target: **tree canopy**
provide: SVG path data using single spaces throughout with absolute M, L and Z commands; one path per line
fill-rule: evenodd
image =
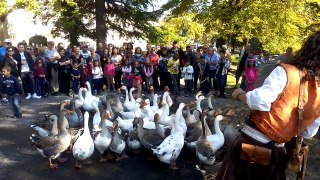
M 48 0 L 40 7 L 41 13 L 37 15 L 44 23 L 52 22 L 54 24 L 54 28 L 52 31 L 55 36 L 60 36 L 68 38 L 72 44 L 78 44 L 78 38 L 81 36 L 89 37 L 93 39 L 96 39 L 100 42 L 105 43 L 107 30 L 112 30 L 118 32 L 120 36 L 141 38 L 139 37 L 146 37 L 147 32 L 154 31 L 154 28 L 150 22 L 157 21 L 162 11 L 148 11 L 148 7 L 151 7 L 157 0 L 136 0 L 132 1 L 120 0 L 102 0 L 98 1 L 90 0 L 86 1 L 78 0 Z
M 170 0 L 162 7 L 166 10 L 170 10 L 172 17 L 177 17 L 186 13 L 195 13 L 193 20 L 203 25 L 205 34 L 213 38 L 217 38 L 221 37 L 226 39 L 229 45 L 234 37 L 237 40 L 245 42 L 254 37 L 258 38 L 261 42 L 264 49 L 276 53 L 282 52 L 289 46 L 296 48 L 300 47 L 301 43 L 305 38 L 306 36 L 319 27 L 319 0 L 308 0 L 304 1 L 288 0 L 284 1 L 272 0 L 222 0 L 210 1 L 200 0 L 196 1 L 188 0 L 183 1 L 177 0 Z

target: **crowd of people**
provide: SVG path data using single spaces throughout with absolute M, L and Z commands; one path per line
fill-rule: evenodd
M 117 89 L 124 85 L 130 88 L 140 84 L 142 85 L 143 89 L 148 91 L 152 87 L 157 91 L 164 89 L 167 85 L 172 91 L 172 95 L 181 95 L 180 79 L 184 79 L 185 83 L 184 90 L 184 96 L 194 96 L 194 92 L 201 90 L 204 94 L 208 94 L 212 90 L 217 97 L 225 98 L 225 89 L 227 82 L 227 77 L 231 63 L 230 54 L 226 46 L 218 47 L 218 48 L 206 45 L 201 46 L 194 50 L 189 44 L 183 50 L 175 40 L 170 46 L 161 45 L 158 49 L 153 46 L 147 45 L 144 52 L 140 46 L 133 49 L 133 44 L 124 42 L 122 47 L 116 47 L 111 43 L 104 47 L 103 43 L 98 43 L 97 48 L 89 47 L 85 43 L 82 47 L 70 45 L 66 48 L 62 42 L 55 46 L 54 41 L 48 41 L 46 48 L 37 48 L 27 45 L 25 41 L 19 43 L 14 47 L 10 39 L 6 39 L 3 46 L 0 49 L 0 69 L 4 68 L 10 71 L 12 76 L 18 79 L 22 86 L 23 91 L 26 96 L 25 99 L 38 99 L 49 95 L 56 96 L 60 94 L 64 94 L 68 95 L 71 88 L 77 94 L 80 87 L 84 87 L 86 81 L 90 82 L 94 93 L 99 94 L 104 90 L 113 92 Z M 241 86 L 244 89 L 253 90 L 258 73 L 257 69 L 258 59 L 250 49 L 250 43 L 241 52 L 236 76 L 238 85 L 239 76 L 244 76 Z M 6 82 L 2 81 L 1 86 L 1 94 L 6 94 L 3 91 Z M 4 96 L 3 100 L 7 100 Z

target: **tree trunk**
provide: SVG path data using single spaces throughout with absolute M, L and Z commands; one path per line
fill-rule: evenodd
M 105 21 L 105 1 L 103 0 L 95 0 L 96 16 L 96 34 L 97 44 L 99 43 L 103 43 L 104 47 L 106 47 L 106 39 L 107 29 Z
M 11 38 L 9 37 L 8 28 L 8 22 L 7 15 L 3 15 L 5 16 L 1 17 L 0 26 L 0 39 L 1 41 L 7 38 Z

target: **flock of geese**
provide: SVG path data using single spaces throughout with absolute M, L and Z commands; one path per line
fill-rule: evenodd
M 208 98 L 202 96 L 200 91 L 196 96 L 196 102 L 187 103 L 179 103 L 178 107 L 174 113 L 170 114 L 170 108 L 174 104 L 167 87 L 161 97 L 152 91 L 147 95 L 143 95 L 140 86 L 128 90 L 126 86 L 121 87 L 114 95 L 105 95 L 100 98 L 92 95 L 90 84 L 86 82 L 87 88 L 80 88 L 78 96 L 72 95 L 72 99 L 63 101 L 60 105 L 60 109 L 58 114 L 46 115 L 46 122 L 36 125 L 30 125 L 38 132 L 30 137 L 32 144 L 43 157 L 48 158 L 50 168 L 57 168 L 58 164 L 51 161 L 55 159 L 59 162 L 65 162 L 65 158 L 60 157 L 63 152 L 72 150 L 76 168 L 81 168 L 83 164 L 89 164 L 93 162 L 89 160 L 95 149 L 100 153 L 100 162 L 105 162 L 111 159 L 118 161 L 128 157 L 125 153 L 126 148 L 137 154 L 143 148 L 147 149 L 149 156 L 157 157 L 162 162 L 168 164 L 170 169 L 178 169 L 176 161 L 180 154 L 183 147 L 187 148 L 190 152 L 195 154 L 201 165 L 205 165 L 212 166 L 216 161 L 215 153 L 224 145 L 226 141 L 232 142 L 238 133 L 234 126 L 226 127 L 223 133 L 220 127 L 219 122 L 234 114 L 233 110 L 214 110 L 211 101 L 212 95 L 210 94 Z M 202 108 L 201 101 L 207 99 L 207 108 Z M 208 124 L 209 121 L 214 121 L 214 128 L 211 129 Z M 125 97 L 123 102 L 121 91 L 125 91 Z M 89 116 L 92 117 L 92 125 L 89 121 Z

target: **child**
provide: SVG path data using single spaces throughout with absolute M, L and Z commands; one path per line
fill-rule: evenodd
M 93 93 L 96 89 L 98 95 L 100 95 L 100 90 L 101 90 L 103 85 L 103 81 L 102 76 L 103 78 L 103 72 L 101 66 L 100 68 L 100 64 L 99 61 L 94 61 L 94 66 L 92 70 L 93 78 L 92 82 L 93 86 L 92 91 Z
M 4 66 L 2 69 L 2 73 L 3 77 L 0 83 L 0 93 L 4 96 L 2 97 L 7 97 L 8 101 L 11 106 L 13 112 L 14 118 L 21 118 L 22 116 L 22 111 L 20 106 L 19 105 L 20 100 L 20 96 L 22 93 L 22 89 L 17 78 L 11 75 L 11 68 L 8 66 Z
M 73 67 L 70 72 L 71 79 L 72 83 L 72 90 L 76 93 L 80 92 L 79 91 L 80 85 L 80 70 L 78 68 L 79 65 L 77 61 L 74 61 L 73 63 Z
M 227 84 L 227 77 L 228 71 L 230 67 L 230 61 L 229 57 L 226 56 L 226 51 L 222 49 L 219 53 L 220 55 L 220 59 L 219 64 L 216 76 L 217 76 L 217 80 L 218 86 L 220 93 L 219 97 L 223 98 L 227 98 L 225 96 L 225 88 Z
M 93 59 L 90 57 L 88 57 L 88 61 L 86 62 L 88 62 L 86 66 L 83 71 L 84 71 L 85 78 L 86 79 L 84 80 L 89 82 L 91 86 L 93 86 L 92 82 L 93 76 L 92 71 L 93 73 Z
M 132 74 L 133 74 L 132 79 L 132 87 L 135 87 L 138 82 L 141 86 L 142 82 L 142 78 L 141 76 L 143 71 L 142 66 L 141 66 L 139 61 L 135 61 L 135 66 L 131 69 L 133 69 Z
M 210 67 L 208 63 L 206 62 L 205 57 L 203 54 L 202 57 L 201 55 L 199 61 L 198 65 L 200 70 L 199 80 L 200 78 L 200 89 L 204 95 L 207 95 L 209 93 L 210 89 L 210 83 L 209 79 L 210 71 Z
M 184 92 L 185 94 L 190 96 L 191 98 L 192 94 L 192 85 L 193 75 L 194 71 L 192 66 L 190 65 L 190 61 L 186 61 L 182 71 L 183 75 L 184 73 L 185 87 L 185 92 Z
M 123 80 L 123 84 L 129 88 L 131 87 L 131 79 L 132 75 L 131 77 L 132 68 L 130 64 L 129 63 L 128 59 L 125 59 L 124 64 L 122 66 Z
M 168 62 L 167 66 L 169 69 L 169 73 L 170 71 L 173 87 L 173 95 L 178 95 L 180 94 L 178 88 L 179 75 L 178 77 L 179 69 L 179 54 L 175 53 L 172 60 L 171 58 Z
M 34 69 L 34 75 L 36 83 L 36 90 L 37 96 L 42 97 L 47 97 L 46 89 L 45 85 L 46 81 L 45 76 L 47 75 L 45 67 L 43 65 L 41 60 L 38 60 L 36 63 L 36 67 Z
M 150 87 L 153 86 L 153 82 L 152 75 L 154 71 L 153 66 L 148 58 L 147 60 L 146 58 L 146 62 L 143 69 L 144 71 L 146 83 L 146 89 L 149 90 L 150 90 Z
M 107 62 L 104 66 L 104 77 L 107 83 L 107 91 L 111 91 L 109 90 L 115 91 L 115 86 L 113 82 L 113 79 L 115 75 L 115 65 L 112 61 L 110 57 L 108 57 Z
M 258 69 L 256 67 L 255 62 L 255 58 L 254 60 L 253 58 L 248 60 L 248 64 L 245 70 L 244 75 L 246 82 L 246 88 L 247 92 L 251 91 L 255 89 L 255 82 L 258 76 Z

